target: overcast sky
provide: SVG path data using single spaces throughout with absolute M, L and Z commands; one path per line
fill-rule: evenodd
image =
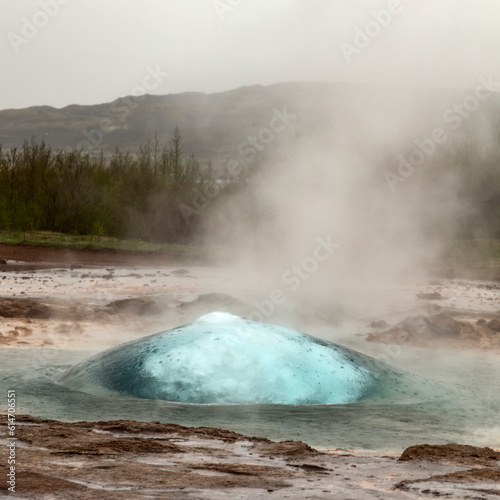
M 266 85 L 287 81 L 339 81 L 393 83 L 411 85 L 463 87 L 474 85 L 479 76 L 493 75 L 500 82 L 500 0 L 157 0 L 0 0 L 2 15 L 0 19 L 0 52 L 1 78 L 0 109 L 44 105 L 59 107 L 74 103 L 93 104 L 112 101 L 118 97 L 140 92 L 146 85 L 150 94 L 167 94 L 188 91 L 217 92 L 254 84 Z M 373 14 L 390 8 L 394 13 Z

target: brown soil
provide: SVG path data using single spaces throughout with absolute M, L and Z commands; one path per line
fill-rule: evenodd
M 436 461 L 446 461 L 458 464 L 473 465 L 484 465 L 497 466 L 500 459 L 500 453 L 490 448 L 465 445 L 452 444 L 444 445 L 429 445 L 425 444 L 410 447 L 405 450 L 399 459 L 401 461 L 421 460 Z

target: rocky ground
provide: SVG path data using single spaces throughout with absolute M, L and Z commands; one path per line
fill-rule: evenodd
M 385 319 L 374 320 L 369 326 L 370 330 L 365 337 L 367 341 L 429 348 L 433 347 L 451 349 L 481 349 L 492 351 L 500 349 L 500 284 L 496 282 L 434 280 L 430 280 L 415 294 L 416 302 L 421 304 L 420 308 L 391 326 Z
M 405 450 L 401 456 L 391 453 L 380 456 L 342 451 L 320 453 L 302 442 L 288 441 L 276 443 L 263 438 L 250 437 L 223 430 L 207 428 L 189 428 L 176 425 L 127 421 L 63 423 L 18 416 L 16 428 L 16 497 L 30 499 L 69 499 L 100 498 L 121 499 L 144 498 L 212 498 L 293 498 L 386 499 L 438 497 L 453 498 L 496 499 L 500 494 L 500 453 L 490 449 L 459 445 L 417 446 Z M 2 476 L 7 475 L 7 427 L 3 419 L 0 430 L 3 445 L 0 449 Z M 0 484 L 0 496 L 10 494 L 3 480 Z
M 474 348 L 493 350 L 500 350 L 500 313 L 466 313 L 462 311 L 439 310 L 436 314 L 420 315 L 412 315 L 390 328 L 386 322 L 373 324 L 373 328 L 380 331 L 369 332 L 366 336 L 366 340 L 373 342 L 378 342 L 401 345 L 406 344 L 421 347 L 461 348 L 465 349 Z
M 438 447 L 414 446 L 403 453 L 375 453 L 347 451 L 318 452 L 299 442 L 276 443 L 216 429 L 192 429 L 166 424 L 129 422 L 71 423 L 38 420 L 27 416 L 18 416 L 16 430 L 17 463 L 16 496 L 20 498 L 306 498 L 375 499 L 432 497 L 492 499 L 500 497 L 499 453 L 493 450 L 453 445 Z M 98 350 L 190 321 L 201 315 L 218 309 L 246 317 L 255 306 L 231 293 L 228 278 L 220 268 L 166 260 L 158 255 L 143 256 L 110 252 L 75 252 L 19 247 L 0 247 L 0 347 Z M 500 283 L 442 279 L 404 287 L 389 313 L 369 313 L 356 319 L 355 334 L 368 342 L 461 350 L 494 351 L 500 349 Z M 339 305 L 324 308 L 310 303 L 297 307 L 296 323 L 283 325 L 299 329 L 300 324 L 339 325 L 353 314 Z M 6 470 L 8 446 L 5 416 L 1 424 L 0 466 Z M 9 494 L 6 481 L 0 481 L 0 496 Z
M 99 349 L 187 322 L 206 312 L 210 312 L 216 301 L 222 308 L 237 304 L 237 300 L 211 293 L 222 276 L 217 268 L 190 264 L 187 271 L 179 263 L 154 254 L 147 256 L 131 253 L 71 251 L 28 247 L 10 247 L 0 245 L 0 257 L 6 264 L 0 264 L 0 345 L 16 347 L 46 347 L 60 349 Z M 197 299 L 192 305 L 184 305 Z

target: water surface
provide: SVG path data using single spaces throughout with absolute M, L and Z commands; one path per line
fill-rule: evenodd
M 437 356 L 424 358 L 421 351 L 406 349 L 397 359 L 399 364 L 427 376 L 431 374 L 450 384 L 449 398 L 405 404 L 382 404 L 366 402 L 341 405 L 198 405 L 125 397 L 99 397 L 64 387 L 55 381 L 60 374 L 74 364 L 88 358 L 93 352 L 58 351 L 31 349 L 4 349 L 0 351 L 0 387 L 5 396 L 10 388 L 16 390 L 18 413 L 26 413 L 37 417 L 73 421 L 83 420 L 94 421 L 124 419 L 167 422 L 190 426 L 210 426 L 223 428 L 250 435 L 267 437 L 274 440 L 302 440 L 315 447 L 334 449 L 340 448 L 378 450 L 399 450 L 416 443 L 436 444 L 453 442 L 500 447 L 498 416 L 500 409 L 498 401 L 500 374 L 498 357 L 479 353 L 482 363 L 466 354 L 448 355 L 446 364 Z M 6 411 L 6 395 L 1 408 Z

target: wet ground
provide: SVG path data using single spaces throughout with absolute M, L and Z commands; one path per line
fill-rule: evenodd
M 406 462 L 396 461 L 402 449 L 389 452 L 391 439 L 386 439 L 385 451 L 355 451 L 357 444 L 367 443 L 366 448 L 373 448 L 374 427 L 380 426 L 380 435 L 399 436 L 393 443 L 409 442 L 413 444 L 431 428 L 438 443 L 459 437 L 462 427 L 471 427 L 463 435 L 464 444 L 472 437 L 475 444 L 497 447 L 500 442 L 497 407 L 492 404 L 497 393 L 499 359 L 500 283 L 493 281 L 454 279 L 428 279 L 413 283 L 398 284 L 390 302 L 354 309 L 337 305 L 316 307 L 298 303 L 278 311 L 268 320 L 355 348 L 400 368 L 448 381 L 472 382 L 484 389 L 479 397 L 483 407 L 491 406 L 478 426 L 474 408 L 458 423 L 444 413 L 439 419 L 417 406 L 399 409 L 390 426 L 391 414 L 385 410 L 367 415 L 366 409 L 311 409 L 293 417 L 293 421 L 318 425 L 315 445 L 321 442 L 321 421 L 328 422 L 330 443 L 317 453 L 302 445 L 277 445 L 213 429 L 200 432 L 169 426 L 152 429 L 149 424 L 46 423 L 25 418 L 18 420 L 19 458 L 18 491 L 26 498 L 128 498 L 333 498 L 419 498 L 426 497 L 469 498 L 499 498 L 497 458 L 484 463 L 465 463 L 445 458 L 427 460 L 432 454 Z M 81 252 L 0 246 L 0 258 L 7 261 L 0 266 L 0 344 L 6 357 L 2 363 L 12 372 L 25 369 L 17 360 L 41 359 L 44 368 L 52 360 L 70 353 L 74 362 L 93 352 L 182 324 L 214 310 L 222 310 L 244 316 L 255 310 L 254 298 L 239 295 L 231 275 L 219 267 L 169 260 L 157 255 L 143 256 L 110 252 Z M 276 419 L 273 439 L 296 439 L 274 410 L 263 410 L 260 421 L 247 426 L 244 413 L 237 409 L 225 428 L 237 428 L 238 432 L 266 435 L 266 421 Z M 75 410 L 73 420 L 87 408 L 106 419 L 113 406 L 82 400 L 71 405 L 57 394 L 51 402 L 68 411 Z M 43 392 L 45 383 L 35 387 L 27 378 L 25 400 Z M 352 417 L 359 420 L 358 442 L 349 439 Z M 216 426 L 225 419 L 206 410 L 205 420 Z M 6 446 L 2 447 L 1 465 L 6 465 Z M 201 417 L 185 423 L 200 426 Z M 312 418 L 323 411 L 326 420 Z M 342 452 L 334 452 L 336 447 L 350 448 Z M 184 422 L 181 413 L 175 421 Z
M 490 449 L 465 446 L 421 446 L 406 450 L 403 454 L 387 453 L 381 456 L 343 451 L 321 453 L 303 443 L 294 441 L 276 442 L 211 428 L 188 428 L 176 425 L 125 421 L 64 423 L 19 416 L 16 427 L 18 463 L 16 474 L 16 496 L 20 498 L 52 499 L 107 498 L 113 499 L 146 498 L 198 499 L 291 498 L 387 499 L 436 497 L 455 498 L 494 499 L 500 494 L 500 453 Z M 7 458 L 7 428 L 2 424 L 0 434 L 4 445 L 0 449 L 0 462 L 5 465 Z M 0 484 L 0 496 L 8 493 L 6 485 Z M 6 467 L 2 465 L 2 475 L 6 475 Z

